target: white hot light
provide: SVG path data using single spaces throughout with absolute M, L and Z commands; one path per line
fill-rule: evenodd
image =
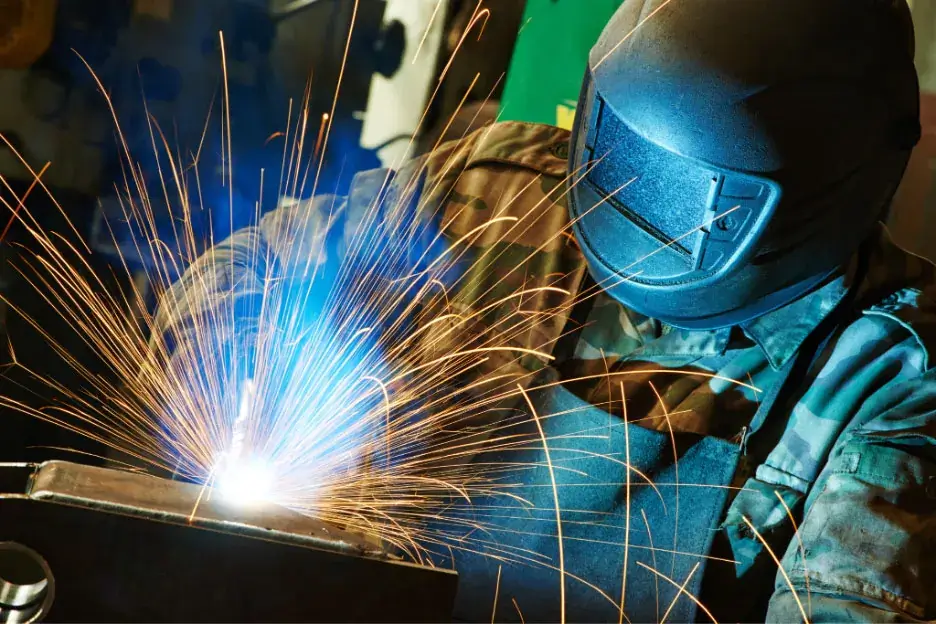
M 250 506 L 270 502 L 274 483 L 274 474 L 272 468 L 266 462 L 243 457 L 243 449 L 247 431 L 248 423 L 255 400 L 256 386 L 252 379 L 247 379 L 242 389 L 241 398 L 237 417 L 233 424 L 231 449 L 223 455 L 218 467 L 215 487 L 226 502 L 239 506 Z
M 216 489 L 225 501 L 236 506 L 251 506 L 271 502 L 274 488 L 274 474 L 272 468 L 264 462 L 260 461 L 241 460 L 233 462 L 227 462 L 222 466 L 217 478 Z

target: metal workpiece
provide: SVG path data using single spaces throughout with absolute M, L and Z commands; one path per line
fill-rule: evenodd
M 211 490 L 195 484 L 168 480 L 137 472 L 123 471 L 55 461 L 41 464 L 31 475 L 27 493 L 32 500 L 53 502 L 150 519 L 311 546 L 330 551 L 384 557 L 388 556 L 361 537 L 330 526 L 293 511 L 271 504 L 236 507 L 211 497 Z
M 458 578 L 454 572 L 410 564 L 380 550 L 367 539 L 275 505 L 234 507 L 209 495 L 211 491 L 195 484 L 167 480 L 144 474 L 56 461 L 39 464 L 0 464 L 0 622 L 57 621 L 247 622 L 252 621 L 441 621 L 450 619 Z

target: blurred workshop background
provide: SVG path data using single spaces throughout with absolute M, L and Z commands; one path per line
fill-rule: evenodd
M 119 266 L 127 260 L 139 288 L 146 284 L 147 259 L 136 252 L 129 231 L 122 232 L 117 192 L 124 180 L 113 120 L 94 75 L 112 100 L 124 138 L 156 195 L 162 194 L 147 115 L 158 122 L 172 148 L 184 159 L 199 155 L 203 204 L 226 208 L 201 214 L 200 232 L 227 232 L 249 222 L 258 196 L 275 197 L 284 143 L 275 136 L 285 128 L 291 99 L 294 114 L 308 86 L 310 125 L 330 111 L 347 44 L 347 62 L 333 116 L 330 145 L 324 157 L 319 189 L 342 192 L 356 171 L 396 163 L 498 118 L 571 126 L 588 50 L 621 0 L 485 0 L 490 15 L 464 37 L 479 0 L 359 0 L 351 34 L 354 0 L 0 0 L 0 133 L 36 172 L 51 162 L 41 179 L 94 251 L 89 268 L 114 288 L 126 288 Z M 896 201 L 891 226 L 896 238 L 914 252 L 936 258 L 936 0 L 912 0 L 917 30 L 917 58 L 923 93 L 924 135 Z M 28 233 L 8 215 L 0 218 L 0 291 L 92 369 L 96 361 L 79 337 L 68 334 L 14 267 L 23 246 L 30 245 Z M 10 414 L 0 414 L 0 460 L 47 459 L 61 452 L 50 447 L 95 448 L 68 433 Z M 0 304 L 0 339 L 14 338 L 16 361 L 68 382 L 69 370 L 24 320 Z M 217 122 L 222 90 L 220 31 L 224 33 L 231 107 L 232 151 L 234 155 L 234 210 L 227 210 L 228 189 L 222 187 L 222 125 Z M 35 178 L 6 145 L 0 143 L 0 173 L 18 196 L 27 190 Z M 46 193 L 33 191 L 27 204 L 43 227 L 68 233 L 65 221 Z M 44 404 L 13 368 L 5 368 L 0 391 L 36 406 Z M 10 364 L 13 356 L 3 348 L 0 364 Z M 167 213 L 158 215 L 167 229 L 173 227 Z

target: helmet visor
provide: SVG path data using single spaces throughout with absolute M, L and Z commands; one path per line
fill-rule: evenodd
M 586 77 L 572 149 L 573 182 L 571 207 L 575 231 L 590 261 L 603 265 L 601 271 L 651 286 L 697 287 L 743 265 L 757 250 L 757 244 L 781 195 L 779 186 L 772 180 L 718 168 L 670 151 L 645 138 L 621 120 L 599 94 L 590 75 Z

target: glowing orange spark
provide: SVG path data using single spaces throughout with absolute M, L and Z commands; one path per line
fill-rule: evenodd
M 512 597 L 511 599 L 517 613 L 520 618 L 521 622 L 521 624 L 525 624 L 525 620 L 517 602 L 515 598 Z
M 804 581 L 806 586 L 807 604 L 807 608 L 810 619 L 812 614 L 810 585 L 809 572 L 806 559 L 805 547 L 796 522 L 791 510 L 779 492 L 775 490 L 774 493 L 784 508 L 789 518 L 797 540 L 801 559 L 803 563 L 803 567 Z
M 667 408 L 665 402 L 653 383 L 649 380 L 648 384 L 656 397 L 660 405 L 664 415 L 670 437 L 674 459 L 675 500 L 674 530 L 673 549 L 677 548 L 679 513 L 679 464 L 678 449 L 676 443 L 675 435 Z M 672 563 L 673 570 L 675 570 L 675 557 Z
M 491 623 L 494 624 L 496 617 L 497 608 L 498 602 L 499 590 L 501 575 L 501 570 L 502 566 L 500 564 L 498 567 L 498 571 L 496 580 L 495 591 L 493 606 L 491 618 Z
M 20 211 L 23 207 L 26 200 L 32 192 L 45 172 L 51 164 L 51 162 L 47 162 L 37 174 L 32 182 L 24 194 L 18 201 L 16 207 L 12 209 L 12 214 L 7 224 L 0 234 L 0 244 L 4 241 L 9 231 L 13 224 L 17 219 Z
M 522 394 L 529 408 L 542 441 L 543 448 L 552 485 L 555 508 L 559 557 L 560 593 L 561 623 L 565 624 L 565 602 L 566 598 L 565 585 L 565 563 L 563 541 L 561 513 L 557 486 L 548 444 L 536 410 L 529 396 L 522 386 L 518 384 L 518 388 Z
M 648 536 L 648 542 L 650 546 L 650 550 L 653 567 L 657 568 L 656 557 L 656 551 L 653 544 L 652 532 L 646 514 L 642 508 L 641 513 Z M 660 596 L 659 591 L 658 577 L 654 575 L 656 610 L 657 617 L 659 620 L 659 600 Z
M 679 588 L 679 592 L 673 599 L 660 621 L 660 624 L 664 623 L 678 600 L 681 594 L 686 594 L 686 587 L 689 583 L 699 567 L 699 562 L 696 562 L 683 583 Z
M 641 27 L 650 19 L 669 4 L 673 0 L 666 0 L 640 21 L 638 23 L 635 27 L 623 36 L 621 40 L 596 63 L 594 69 L 597 69 L 606 60 Z
M 648 570 L 658 577 L 663 579 L 678 589 L 680 594 L 684 595 L 693 601 L 709 618 L 714 624 L 717 624 L 717 620 L 708 608 L 703 604 L 694 596 L 690 593 L 686 591 L 684 587 L 672 580 L 670 577 L 643 563 L 638 561 L 636 564 Z
M 312 162 L 317 162 L 318 160 L 327 123 L 329 119 L 329 113 L 323 113 L 317 136 L 312 159 Z
M 275 139 L 281 137 L 287 137 L 286 133 L 282 131 L 277 131 L 268 136 L 263 145 L 265 146 Z
M 741 517 L 757 538 L 764 546 L 767 551 L 776 564 L 780 573 L 783 577 L 789 588 L 801 613 L 804 623 L 809 624 L 809 618 L 803 605 L 799 597 L 796 589 L 783 566 L 780 560 L 767 542 L 756 529 L 751 521 L 746 516 Z
M 623 382 L 620 382 L 620 389 L 624 424 L 625 448 L 625 523 L 624 546 L 624 556 L 622 570 L 622 581 L 619 614 L 619 624 L 623 623 L 626 592 L 627 568 L 628 561 L 631 505 L 630 503 L 631 489 L 631 482 L 630 475 L 631 467 L 629 437 L 629 424 L 627 418 L 627 410 L 626 397 Z
M 442 0 L 437 0 L 421 39 L 414 53 L 412 62 L 414 65 L 425 43 L 440 7 L 442 6 L 443 2 Z

